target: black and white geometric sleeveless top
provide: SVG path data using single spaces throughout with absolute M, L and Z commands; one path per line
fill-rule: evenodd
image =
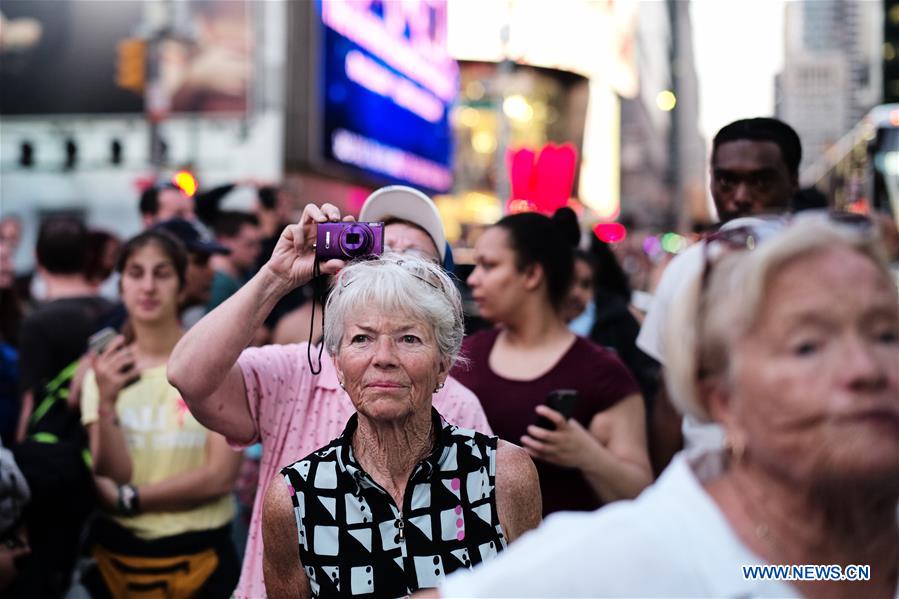
M 436 587 L 446 575 L 460 568 L 468 568 L 493 557 L 507 545 L 496 511 L 495 488 L 497 438 L 449 425 L 433 409 L 434 429 L 438 433 L 434 451 L 414 468 L 401 506 L 359 466 L 352 452 L 352 438 L 357 426 L 357 414 L 351 417 L 342 435 L 325 447 L 281 470 L 292 496 L 300 540 L 299 555 L 315 597 L 404 597 L 419 589 Z

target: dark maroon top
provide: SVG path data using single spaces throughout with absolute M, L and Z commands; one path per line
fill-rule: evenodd
M 475 393 L 481 402 L 490 425 L 497 437 L 521 446 L 520 437 L 526 433 L 527 426 L 536 422 L 535 406 L 543 404 L 549 392 L 559 389 L 575 389 L 579 394 L 573 417 L 586 428 L 596 414 L 612 406 L 625 397 L 639 393 L 639 388 L 631 374 L 617 356 L 580 336 L 553 368 L 538 378 L 525 381 L 507 379 L 493 372 L 488 363 L 489 356 L 499 333 L 499 328 L 478 332 L 465 338 L 462 354 L 471 360 L 470 366 L 457 366 L 451 374 Z M 561 467 L 538 460 L 534 460 L 540 479 L 544 515 L 557 511 L 592 510 L 601 506 L 602 502 L 577 469 Z

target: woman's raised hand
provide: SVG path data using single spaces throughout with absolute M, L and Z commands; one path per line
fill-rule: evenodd
M 300 221 L 296 224 L 287 226 L 282 233 L 266 266 L 274 274 L 284 281 L 292 289 L 307 283 L 312 279 L 315 260 L 316 227 L 318 223 L 346 221 L 355 221 L 353 216 L 342 217 L 338 208 L 327 203 L 319 207 L 310 203 L 304 208 Z M 333 274 L 345 265 L 345 261 L 333 259 L 319 265 L 322 274 Z
M 95 375 L 101 402 L 114 403 L 122 389 L 135 380 L 139 375 L 136 369 L 134 355 L 130 346 L 126 346 L 124 337 L 120 335 L 111 341 L 99 355 L 95 354 L 91 355 L 91 362 Z

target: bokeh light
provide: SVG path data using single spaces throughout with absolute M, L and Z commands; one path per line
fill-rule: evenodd
M 618 243 L 624 240 L 627 236 L 627 230 L 621 223 L 597 223 L 593 228 L 594 234 L 602 241 L 608 243 Z
M 675 108 L 677 101 L 675 94 L 669 90 L 662 90 L 656 97 L 656 104 L 659 109 L 667 112 L 672 110 Z
M 197 191 L 198 185 L 197 180 L 191 172 L 184 170 L 176 173 L 172 178 L 172 182 L 188 196 L 193 197 Z

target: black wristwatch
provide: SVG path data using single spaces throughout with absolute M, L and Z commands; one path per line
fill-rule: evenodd
M 123 484 L 118 487 L 117 510 L 120 515 L 129 516 L 133 516 L 139 512 L 139 494 L 137 488 L 131 484 Z

